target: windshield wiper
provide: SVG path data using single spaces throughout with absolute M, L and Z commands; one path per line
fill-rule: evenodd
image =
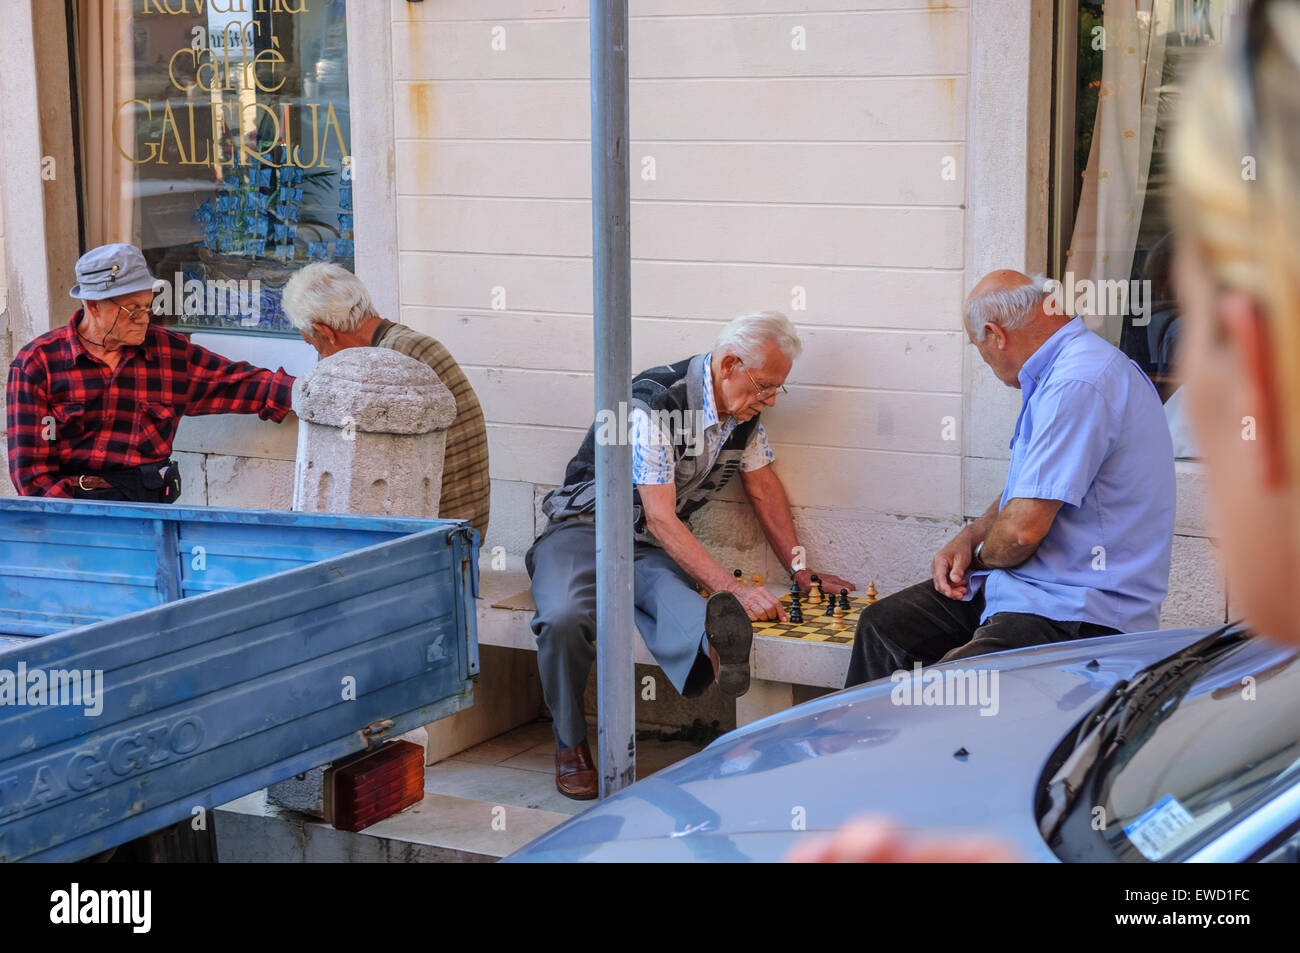
M 1250 635 L 1236 623 L 1230 623 L 1144 669 L 1129 680 L 1120 680 L 1082 722 L 1071 752 L 1048 783 L 1046 790 L 1050 804 L 1040 821 L 1040 831 L 1049 843 L 1082 794 L 1091 784 L 1101 766 L 1109 762 L 1119 747 L 1125 744 L 1157 714 L 1166 717 L 1176 706 L 1168 703 L 1188 679 L 1227 650 L 1247 640 Z

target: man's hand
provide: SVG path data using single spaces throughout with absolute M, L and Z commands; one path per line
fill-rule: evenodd
M 823 593 L 838 595 L 841 589 L 846 589 L 851 592 L 856 591 L 857 585 L 832 573 L 820 572 L 817 573 Z M 794 578 L 803 591 L 809 591 L 811 587 L 811 577 L 814 573 L 807 568 L 794 574 Z
M 750 586 L 740 581 L 737 581 L 729 588 L 736 596 L 752 621 L 773 620 L 783 622 L 788 621 L 784 609 L 778 598 L 762 586 Z
M 970 538 L 964 530 L 959 533 L 937 553 L 932 562 L 932 575 L 935 589 L 949 598 L 959 600 L 964 598 L 969 588 L 966 579 L 966 574 L 972 562 L 973 550 Z

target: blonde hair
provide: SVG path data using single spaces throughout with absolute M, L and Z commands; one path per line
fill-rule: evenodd
M 1243 291 L 1257 301 L 1268 322 L 1272 361 L 1282 406 L 1288 409 L 1286 448 L 1289 467 L 1300 474 L 1300 10 L 1287 4 L 1274 4 L 1265 13 L 1268 21 L 1254 71 L 1254 133 L 1245 127 L 1252 109 L 1242 100 L 1249 95 L 1240 45 L 1233 43 L 1217 51 L 1201 66 L 1183 98 L 1172 150 L 1173 185 L 1171 210 L 1177 241 L 1193 247 L 1218 287 Z

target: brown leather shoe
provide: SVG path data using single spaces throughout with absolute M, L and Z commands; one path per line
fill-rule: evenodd
M 572 748 L 557 748 L 556 761 L 556 787 L 559 792 L 572 799 L 582 800 L 595 799 L 598 795 L 598 773 L 588 745 L 585 741 Z

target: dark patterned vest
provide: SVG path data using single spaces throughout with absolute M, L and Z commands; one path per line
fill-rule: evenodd
M 704 400 L 704 374 L 710 373 L 702 354 L 673 364 L 659 366 L 636 375 L 631 384 L 631 408 L 639 408 L 664 425 L 674 458 L 677 516 L 685 520 L 721 490 L 739 470 L 743 452 L 760 416 L 737 424 L 712 461 L 708 461 L 700 426 Z M 609 434 L 623 433 L 623 417 L 615 422 L 597 420 L 588 430 L 577 453 L 567 465 L 563 485 L 547 494 L 541 506 L 552 526 L 569 518 L 594 518 L 596 494 L 595 473 L 595 449 L 598 430 L 606 440 Z M 632 516 L 635 537 L 640 541 L 656 542 L 647 532 L 640 494 L 634 486 Z

